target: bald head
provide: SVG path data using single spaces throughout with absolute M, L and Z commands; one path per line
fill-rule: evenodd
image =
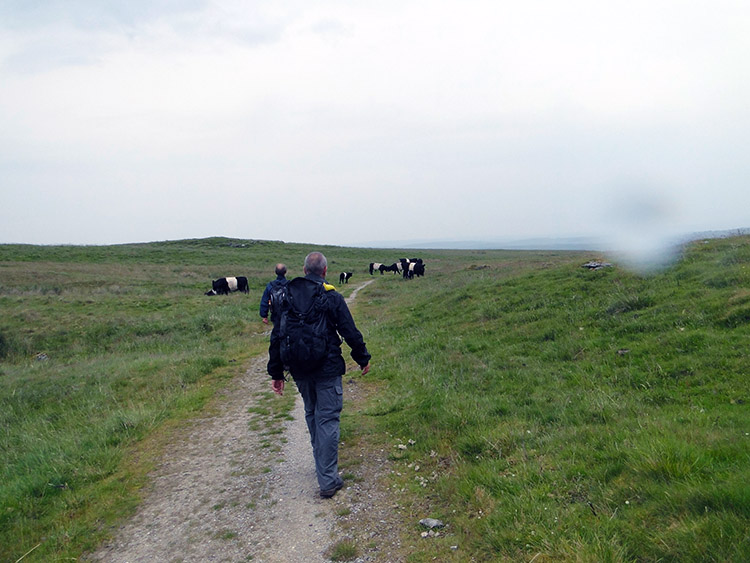
M 307 274 L 312 274 L 324 277 L 327 267 L 327 259 L 321 252 L 312 252 L 305 257 L 304 266 L 304 272 Z
M 287 271 L 287 267 L 283 264 L 282 263 L 278 263 L 275 268 L 275 272 L 277 276 L 285 276 Z

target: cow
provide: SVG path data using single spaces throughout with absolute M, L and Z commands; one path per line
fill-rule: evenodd
M 411 279 L 415 276 L 420 277 L 424 275 L 425 271 L 425 267 L 421 259 L 418 261 L 411 261 L 407 264 L 404 264 L 403 279 Z
M 224 277 L 212 281 L 212 289 L 204 294 L 208 296 L 219 295 L 227 295 L 232 292 L 239 291 L 245 293 L 249 293 L 249 287 L 247 278 L 243 276 L 239 276 L 237 277 Z
M 396 273 L 399 271 L 397 263 L 391 264 L 390 266 L 380 263 L 370 263 L 370 272 L 371 276 L 375 271 L 380 271 L 381 275 L 385 272 L 392 272 Z
M 374 262 L 369 264 L 369 271 L 370 275 L 373 275 L 374 271 L 380 271 L 381 275 L 383 274 L 383 269 L 381 269 L 385 266 L 381 263 L 374 263 Z
M 404 276 L 404 279 L 410 279 L 416 276 L 424 276 L 424 264 L 421 258 L 398 258 L 399 272 L 403 272 Z
M 339 280 L 340 284 L 348 283 L 348 280 L 352 277 L 353 273 L 351 272 L 341 272 L 340 275 Z

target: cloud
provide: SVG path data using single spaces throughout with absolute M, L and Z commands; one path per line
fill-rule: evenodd
M 195 12 L 205 8 L 209 4 L 204 0 L 132 0 L 128 2 L 105 0 L 94 2 L 87 0 L 36 0 L 32 2 L 21 0 L 7 0 L 0 5 L 0 16 L 5 26 L 14 29 L 26 29 L 43 28 L 53 24 L 63 23 L 79 28 L 84 31 L 133 26 L 156 19 L 172 17 Z
M 0 7 L 0 81 L 0 189 L 21 191 L 37 202 L 46 189 L 66 190 L 57 207 L 75 213 L 74 201 L 87 200 L 88 216 L 107 216 L 124 241 L 138 233 L 159 238 L 200 228 L 217 235 L 230 225 L 239 235 L 305 240 L 305 219 L 316 212 L 348 227 L 349 238 L 380 239 L 361 218 L 362 212 L 389 219 L 387 233 L 393 238 L 581 234 L 613 228 L 612 217 L 605 217 L 623 192 L 639 190 L 678 203 L 672 222 L 675 229 L 741 227 L 747 219 L 749 166 L 743 152 L 750 127 L 750 69 L 741 57 L 749 50 L 748 9 L 738 2 L 720 1 L 709 9 L 676 1 L 615 4 L 577 0 L 564 4 L 539 0 L 516 4 L 435 2 L 256 2 L 224 1 L 105 3 L 71 2 L 7 3 Z M 282 229 L 262 214 L 245 223 L 245 213 L 285 206 L 289 219 Z M 23 208 L 20 196 L 3 195 L 0 223 Z M 40 221 L 34 231 L 54 237 L 55 214 Z M 79 236 L 105 237 L 99 224 Z M 158 201 L 161 221 L 148 210 Z

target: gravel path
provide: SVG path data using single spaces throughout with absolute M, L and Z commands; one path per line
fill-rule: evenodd
M 296 394 L 293 419 L 284 423 L 283 441 L 279 434 L 273 439 L 284 444 L 280 452 L 264 446 L 268 439 L 264 432 L 249 430 L 254 416 L 249 410 L 259 401 L 258 392 L 271 390 L 266 370 L 267 355 L 254 359 L 245 373 L 223 392 L 213 416 L 194 420 L 184 431 L 183 438 L 167 448 L 162 461 L 153 474 L 143 502 L 134 517 L 118 530 L 113 540 L 88 556 L 87 560 L 113 562 L 235 562 L 240 561 L 317 563 L 327 561 L 325 554 L 335 540 L 336 511 L 345 503 L 347 513 L 365 513 L 378 504 L 373 513 L 376 527 L 386 524 L 380 509 L 387 501 L 376 485 L 372 474 L 362 483 L 349 485 L 332 500 L 320 500 L 301 398 Z M 361 472 L 384 471 L 383 460 L 374 460 L 373 470 L 362 466 Z M 377 531 L 368 532 L 372 523 L 363 521 L 360 531 L 375 536 Z M 358 291 L 374 280 L 370 280 L 356 289 L 348 299 L 353 301 Z M 359 560 L 382 559 L 382 551 Z M 288 385 L 287 390 L 295 392 L 294 385 Z

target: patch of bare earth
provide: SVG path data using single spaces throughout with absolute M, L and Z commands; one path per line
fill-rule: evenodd
M 332 499 L 320 499 L 301 398 L 291 383 L 286 389 L 296 395 L 293 420 L 281 422 L 283 433 L 275 437 L 282 449 L 268 448 L 268 437 L 265 432 L 251 429 L 254 416 L 250 410 L 261 400 L 257 392 L 270 390 L 265 355 L 252 360 L 246 372 L 224 390 L 210 416 L 193 420 L 184 429 L 179 440 L 168 446 L 161 462 L 152 475 L 141 506 L 133 518 L 116 531 L 112 540 L 87 556 L 86 560 L 113 562 L 228 562 L 249 561 L 272 562 L 325 562 L 340 541 L 351 541 L 356 547 L 356 561 L 400 561 L 399 512 L 383 482 L 389 471 L 387 453 L 364 446 L 342 445 L 340 461 L 346 479 L 344 488 Z M 362 386 L 353 377 L 345 376 L 345 408 L 356 409 L 366 398 Z

